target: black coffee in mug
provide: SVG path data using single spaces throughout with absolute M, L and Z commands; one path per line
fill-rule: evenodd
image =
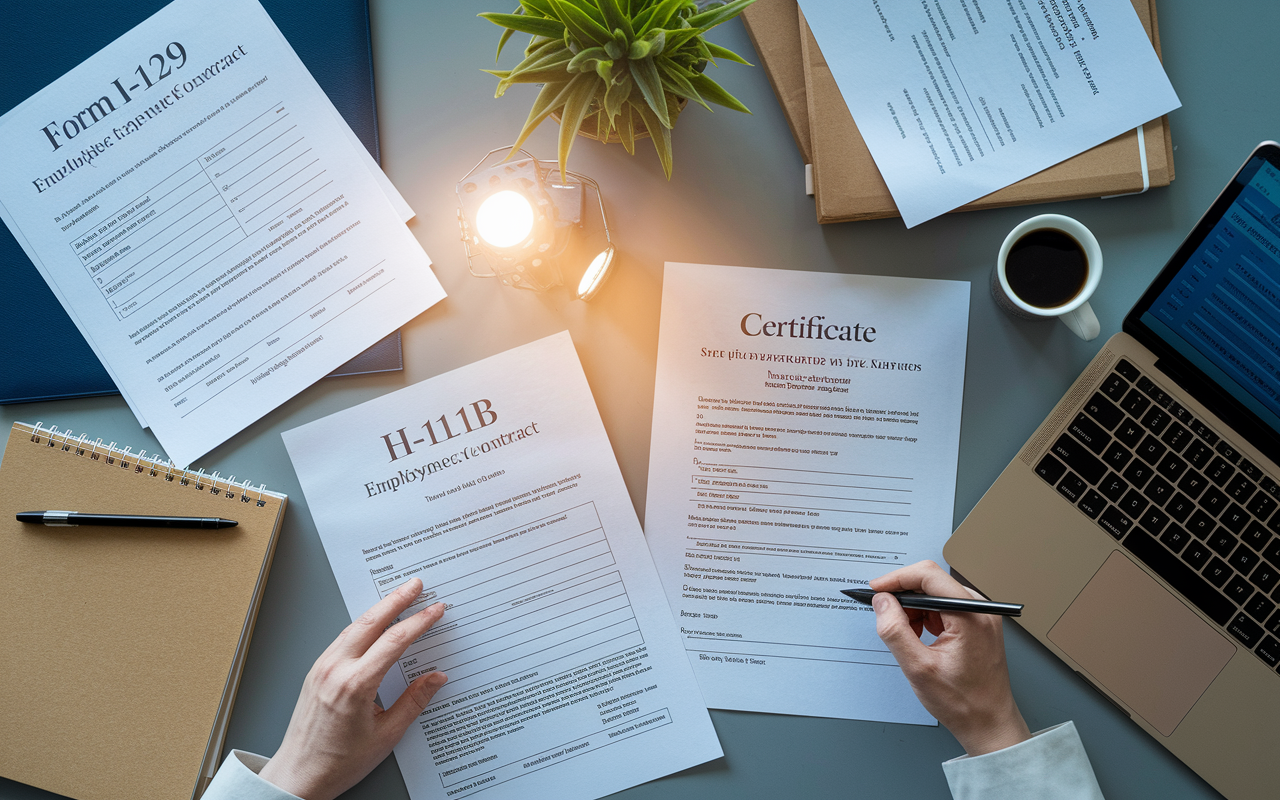
M 1081 244 L 1068 234 L 1057 229 L 1037 229 L 1024 234 L 1012 246 L 1005 260 L 1005 276 L 1011 290 L 1022 300 L 1032 306 L 1047 309 L 1059 307 L 1071 301 L 1084 288 L 1088 275 L 1088 258 Z

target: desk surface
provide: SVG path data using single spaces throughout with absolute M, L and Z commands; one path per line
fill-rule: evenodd
M 898 219 L 820 227 L 803 188 L 803 164 L 762 69 L 725 64 L 715 76 L 755 114 L 689 108 L 674 132 L 675 173 L 668 184 L 647 142 L 632 159 L 618 146 L 579 139 L 570 166 L 597 179 L 604 190 L 621 256 L 619 269 L 594 303 L 571 302 L 565 289 L 539 296 L 468 276 L 456 230 L 453 185 L 485 151 L 511 142 L 528 112 L 533 89 L 521 86 L 494 100 L 494 79 L 478 70 L 490 66 L 499 30 L 474 14 L 509 10 L 510 3 L 371 0 L 383 166 L 419 215 L 410 226 L 431 257 L 449 297 L 404 328 L 404 372 L 326 380 L 308 389 L 199 461 L 204 468 L 268 483 L 291 499 L 226 745 L 270 755 L 280 742 L 306 670 L 349 619 L 279 433 L 305 422 L 566 328 L 572 333 L 633 501 L 643 517 L 663 264 L 666 260 L 969 280 L 973 287 L 955 522 L 961 520 L 1107 337 L 1256 142 L 1280 136 L 1280 108 L 1274 98 L 1274 31 L 1280 30 L 1280 5 L 1259 0 L 1159 0 L 1159 20 L 1166 69 L 1184 105 L 1170 116 L 1177 177 L 1171 186 L 1140 196 L 948 215 L 907 231 Z M 945 729 L 712 710 L 726 758 L 622 793 L 626 798 L 762 798 L 837 795 L 949 798 L 939 763 L 962 752 Z M 1074 718 L 1108 797 L 1208 798 L 1218 794 L 1012 623 L 1005 633 L 1014 693 L 1032 730 Z M 1083 343 L 1059 323 L 1014 321 L 995 308 L 986 287 L 991 263 L 1006 232 L 1024 218 L 1044 211 L 1069 214 L 1093 229 L 1105 253 L 1105 273 L 1093 304 L 1103 329 L 1096 342 Z M 0 424 L 37 420 L 157 450 L 118 396 L 0 407 Z M 393 756 L 345 797 L 391 800 L 408 797 Z M 739 20 L 718 28 L 711 38 L 758 62 Z M 547 123 L 528 142 L 533 153 L 554 158 L 555 126 Z M 0 798 L 53 798 L 48 793 L 0 779 Z

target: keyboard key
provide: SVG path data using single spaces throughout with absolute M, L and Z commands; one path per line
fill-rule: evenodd
M 1256 490 L 1255 484 L 1251 481 L 1241 472 L 1236 475 L 1227 485 L 1225 490 L 1229 497 L 1239 503 L 1244 504 L 1252 497 Z
M 1133 528 L 1123 542 L 1129 551 L 1219 625 L 1225 625 L 1235 611 L 1234 606 L 1229 600 L 1154 539 L 1137 528 Z
M 1277 611 L 1270 617 L 1264 625 L 1267 631 L 1275 635 L 1280 635 L 1280 611 Z
M 1099 484 L 1099 489 L 1104 496 L 1113 502 L 1119 502 L 1129 488 L 1126 482 L 1114 473 L 1109 473 L 1107 477 Z
M 1267 523 L 1267 528 L 1276 533 L 1280 533 L 1280 513 L 1275 513 Z
M 1222 587 L 1232 575 L 1231 569 L 1225 562 L 1220 559 L 1215 557 L 1210 562 L 1203 572 L 1204 577 L 1211 584 L 1216 587 Z
M 1162 507 L 1171 498 L 1175 491 L 1173 486 L 1161 477 L 1157 475 L 1150 482 L 1143 491 L 1144 495 L 1156 505 Z
M 1232 503 L 1228 509 L 1219 518 L 1219 522 L 1226 527 L 1234 534 L 1238 537 L 1242 532 L 1249 519 L 1247 512 L 1238 504 Z
M 1224 592 L 1228 598 L 1239 605 L 1243 605 L 1251 596 L 1254 592 L 1253 588 L 1241 575 L 1233 575 L 1225 587 Z
M 1274 499 L 1280 499 L 1280 484 L 1269 477 L 1264 475 L 1259 481 L 1260 487 Z
M 1139 370 L 1125 359 L 1121 359 L 1115 366 L 1115 371 L 1121 375 L 1126 380 L 1130 382 L 1137 380 L 1140 376 Z
M 1273 538 L 1263 550 L 1263 557 L 1269 561 L 1274 566 L 1280 569 L 1280 538 Z
M 1186 527 L 1194 536 L 1202 541 L 1206 539 L 1216 526 L 1214 519 L 1201 509 L 1197 509 L 1186 523 Z
M 1280 664 L 1280 642 L 1273 637 L 1268 636 L 1263 639 L 1254 652 L 1270 667 L 1275 668 Z
M 1154 470 L 1139 460 L 1133 460 L 1123 474 L 1126 479 L 1137 488 L 1141 488 L 1151 477 L 1154 473 Z
M 1244 544 L 1240 544 L 1232 554 L 1228 562 L 1235 570 L 1243 575 L 1248 575 L 1261 560 L 1259 555 L 1249 547 Z
M 1199 472 L 1187 471 L 1178 484 L 1179 489 L 1194 501 L 1204 490 L 1208 485 L 1207 481 Z
M 1103 495 L 1094 490 L 1088 490 L 1085 494 L 1084 498 L 1079 501 L 1078 506 L 1090 519 L 1096 519 L 1102 511 L 1107 505 L 1106 500 Z M 1255 554 L 1253 558 L 1258 558 Z
M 1121 423 L 1113 433 L 1119 441 L 1129 448 L 1136 447 L 1139 441 L 1146 435 L 1146 431 L 1139 423 L 1132 419 L 1127 419 Z
M 1100 388 L 1105 395 L 1112 400 L 1118 402 L 1122 400 L 1129 387 L 1128 382 L 1118 375 L 1114 373 L 1104 380 Z
M 1217 455 L 1205 470 L 1206 476 L 1216 485 L 1220 487 L 1225 486 L 1236 471 L 1225 459 Z
M 1263 629 L 1251 620 L 1243 613 L 1238 613 L 1227 627 L 1229 632 L 1249 648 L 1256 646 L 1260 641 L 1263 635 Z
M 1198 571 L 1204 567 L 1204 566 L 1212 556 L 1211 551 L 1202 543 L 1193 540 L 1184 552 L 1181 554 L 1184 561 L 1191 565 L 1192 568 Z
M 1264 593 L 1258 592 L 1243 606 L 1246 612 L 1252 617 L 1260 623 L 1264 622 L 1272 613 L 1276 607 L 1276 604 L 1266 597 Z
M 1067 465 L 1069 469 L 1073 470 L 1083 477 L 1089 484 L 1095 484 L 1103 478 L 1107 470 L 1105 465 L 1087 450 L 1085 446 L 1072 437 L 1065 434 L 1060 436 L 1053 446 L 1051 452 Z
M 1130 390 L 1121 403 L 1121 407 L 1135 417 L 1141 417 L 1144 412 L 1151 406 L 1151 401 L 1136 388 Z
M 1193 431 L 1211 447 L 1216 445 L 1220 438 L 1202 422 L 1198 421 L 1189 426 Z
M 1101 455 L 1112 440 L 1105 430 L 1084 413 L 1079 413 L 1070 425 L 1068 431 L 1097 455 Z
M 1095 393 L 1085 405 L 1083 409 L 1107 431 L 1114 430 L 1117 425 L 1125 419 L 1124 413 L 1116 406 L 1099 393 Z
M 1262 471 L 1255 465 L 1246 459 L 1241 459 L 1238 466 L 1242 473 L 1246 475 L 1250 480 L 1257 481 L 1262 477 Z
M 1136 449 L 1136 454 L 1149 464 L 1153 466 L 1157 464 L 1166 452 L 1167 448 L 1154 435 L 1147 435 Z
M 1241 458 L 1240 454 L 1231 444 L 1224 440 L 1217 443 L 1215 447 L 1216 452 L 1232 464 L 1238 464 Z
M 1197 469 L 1203 470 L 1213 458 L 1214 454 L 1211 448 L 1200 442 L 1193 442 L 1182 455 L 1186 458 L 1191 465 Z
M 1193 502 L 1183 494 L 1178 491 L 1165 507 L 1166 512 L 1174 519 L 1181 523 L 1185 522 L 1190 515 L 1196 510 Z
M 1276 568 L 1264 561 L 1258 567 L 1250 577 L 1250 581 L 1262 591 L 1269 592 L 1274 588 L 1280 576 L 1280 572 Z
M 1241 537 L 1243 541 L 1256 551 L 1261 552 L 1271 537 L 1271 533 L 1256 521 L 1251 521 L 1244 532 Z
M 1158 386 L 1144 376 L 1139 378 L 1136 386 L 1153 401 L 1156 405 L 1166 409 L 1172 404 L 1173 400 L 1171 396 Z
M 1119 442 L 1114 440 L 1103 455 L 1102 459 L 1108 466 L 1117 471 L 1121 470 L 1129 461 L 1132 457 L 1131 452 Z
M 1225 557 L 1233 551 L 1237 545 L 1238 539 L 1223 527 L 1219 526 L 1207 537 L 1206 542 L 1210 548 L 1219 555 Z
M 1157 471 L 1170 481 L 1177 481 L 1187 469 L 1187 462 L 1172 452 L 1170 452 L 1163 457 L 1157 466 Z
M 1103 512 L 1098 521 L 1103 528 L 1105 530 L 1116 539 L 1122 538 L 1132 525 L 1132 521 L 1121 513 L 1115 506 L 1111 506 Z
M 1180 553 L 1185 546 L 1192 540 L 1190 536 L 1184 529 L 1177 525 L 1173 524 L 1168 526 L 1163 534 L 1159 537 L 1161 542 L 1171 549 L 1175 553 Z
M 1277 501 L 1263 490 L 1256 493 L 1246 506 L 1250 513 L 1262 521 L 1266 521 L 1277 505 Z
M 1169 516 L 1154 506 L 1148 508 L 1141 516 L 1138 520 L 1138 523 L 1145 531 L 1153 536 L 1158 536 L 1169 522 Z
M 1143 425 L 1157 435 L 1162 433 L 1172 420 L 1171 416 L 1167 412 L 1162 409 L 1153 407 L 1143 416 L 1142 421 Z
M 1068 472 L 1065 476 L 1059 483 L 1057 487 L 1058 492 L 1068 499 L 1074 504 L 1080 500 L 1087 487 L 1084 481 L 1082 480 L 1072 472 Z
M 1169 427 L 1161 437 L 1162 441 L 1175 453 L 1179 453 L 1195 439 L 1187 428 L 1175 422 Z
M 1120 510 L 1132 518 L 1136 519 L 1148 508 L 1149 502 L 1135 489 L 1131 489 L 1117 505 Z
M 1230 501 L 1224 493 L 1211 486 L 1199 499 L 1199 503 L 1201 507 L 1216 518 L 1223 513 L 1230 504 Z
M 1190 411 L 1175 401 L 1170 405 L 1169 410 L 1173 417 L 1181 423 L 1189 427 L 1197 421 Z

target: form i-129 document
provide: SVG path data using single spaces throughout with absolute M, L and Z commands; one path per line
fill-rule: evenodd
M 686 649 L 710 708 L 932 724 L 875 629 L 874 611 L 838 593 L 899 567 L 928 558 L 942 563 L 942 547 L 951 532 L 966 351 L 969 285 L 961 282 L 668 263 L 664 275 L 645 530 Z
M 449 604 L 442 621 L 410 647 L 382 681 L 380 699 L 391 704 L 418 675 L 441 670 L 450 678 L 394 750 L 413 800 L 448 797 L 594 799 L 723 755 L 673 622 L 659 580 L 571 340 L 561 332 L 288 431 L 283 437 L 352 619 L 405 581 L 419 576 L 427 590 L 406 616 L 438 600 Z
M 99 357 L 141 421 L 150 426 L 172 459 L 184 466 L 444 297 L 426 255 L 402 222 L 408 210 L 382 177 L 257 0 L 177 0 L 0 118 L 0 138 L 8 155 L 0 164 L 0 213 Z

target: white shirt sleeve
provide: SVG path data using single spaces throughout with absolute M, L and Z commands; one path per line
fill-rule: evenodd
M 200 800 L 301 800 L 296 796 L 261 778 L 258 774 L 270 760 L 261 756 L 243 751 L 233 750 L 226 758 Z
M 1067 722 L 1036 733 L 1030 739 L 1002 750 L 974 757 L 965 755 L 942 764 L 954 800 L 998 800 L 1032 798 L 1039 800 L 1104 800 L 1100 788 L 1073 722 Z

